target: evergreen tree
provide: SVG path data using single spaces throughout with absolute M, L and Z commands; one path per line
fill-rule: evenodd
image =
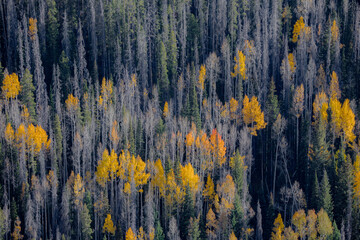
M 35 88 L 33 84 L 33 77 L 28 69 L 26 69 L 23 77 L 21 80 L 21 89 L 20 98 L 27 108 L 29 112 L 31 120 L 34 121 L 36 118 L 36 114 L 35 107 L 36 107 L 34 95 Z
M 316 211 L 320 211 L 319 210 L 321 206 L 320 201 L 320 188 L 318 179 L 317 174 L 317 172 L 315 172 L 314 182 L 313 183 L 312 188 L 311 199 L 311 203 L 312 209 L 313 207 Z
M 186 190 L 184 202 L 182 206 L 180 217 L 180 226 L 179 224 L 180 230 L 180 235 L 181 239 L 187 239 L 189 235 L 189 227 L 190 219 L 193 218 L 194 218 L 194 209 L 193 198 L 191 190 L 190 191 L 189 187 L 186 187 Z
M 328 214 L 330 218 L 331 219 L 332 219 L 333 213 L 333 202 L 331 194 L 331 188 L 327 173 L 325 169 L 324 170 L 324 174 L 321 182 L 320 191 L 320 200 L 321 206 Z

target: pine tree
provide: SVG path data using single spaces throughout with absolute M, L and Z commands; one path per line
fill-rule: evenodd
M 333 202 L 331 194 L 331 188 L 327 173 L 325 169 L 324 168 L 324 172 L 323 177 L 321 182 L 320 191 L 320 202 L 321 206 L 328 214 L 330 218 L 331 219 L 332 219 L 333 213 Z
M 180 235 L 181 239 L 187 239 L 189 234 L 189 229 L 188 229 L 191 217 L 192 218 L 194 218 L 194 209 L 192 192 L 189 187 L 186 187 L 186 192 L 184 202 L 182 206 L 180 217 L 180 226 L 179 224 L 180 231 Z
M 36 114 L 35 107 L 36 107 L 34 95 L 35 88 L 33 84 L 33 79 L 31 74 L 29 70 L 27 69 L 26 68 L 24 75 L 21 80 L 21 85 L 22 87 L 20 95 L 20 98 L 27 108 L 29 112 L 32 123 L 36 118 Z
M 315 171 L 314 182 L 312 186 L 311 201 L 311 207 L 315 209 L 317 211 L 319 210 L 321 206 L 320 203 L 320 188 L 318 179 L 317 175 L 317 171 L 316 173 Z
M 92 236 L 93 230 L 91 227 L 91 222 L 92 222 L 88 207 L 86 206 L 88 205 L 84 204 L 81 212 L 80 215 L 81 222 L 82 234 L 83 239 L 88 240 L 92 239 Z

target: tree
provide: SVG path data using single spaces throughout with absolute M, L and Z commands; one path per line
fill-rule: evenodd
M 333 229 L 331 221 L 326 211 L 323 210 L 325 209 L 321 209 L 318 214 L 317 223 L 317 227 L 319 235 L 319 239 L 322 240 L 322 239 L 326 239 L 333 233 Z
M 252 135 L 257 136 L 257 132 L 255 131 L 265 128 L 267 124 L 264 120 L 264 114 L 261 110 L 260 105 L 258 102 L 257 97 L 253 96 L 250 102 L 247 95 L 245 95 L 243 102 L 243 111 L 242 109 L 243 117 L 244 121 L 246 125 L 251 125 L 250 130 Z M 256 125 L 253 124 L 257 123 L 256 124 Z
M 305 34 L 308 35 L 310 32 L 310 27 L 305 26 L 305 23 L 303 17 L 301 16 L 296 22 L 294 26 L 293 33 L 293 34 L 292 40 L 295 44 L 298 40 L 299 35 L 302 39 L 304 33 Z
M 207 177 L 207 183 L 206 181 L 205 189 L 203 191 L 203 196 L 207 198 L 210 202 L 214 200 L 215 196 L 214 182 L 213 181 L 210 175 L 210 173 Z
M 246 57 L 243 53 L 242 51 L 238 51 L 237 54 L 238 55 L 234 57 L 235 64 L 234 67 L 234 72 L 231 73 L 232 77 L 236 77 L 239 75 L 241 76 L 242 80 L 245 80 L 247 76 L 246 75 Z
M 198 190 L 200 182 L 199 176 L 196 174 L 194 169 L 193 168 L 191 163 L 189 163 L 184 166 L 180 166 L 180 176 L 182 183 L 183 187 L 185 188 L 189 187 L 189 190 L 192 192 L 193 196 L 195 195 Z
M 332 218 L 333 207 L 333 203 L 331 193 L 331 188 L 326 170 L 324 170 L 324 174 L 321 183 L 320 192 L 320 196 L 321 206 L 324 210 L 325 212 L 329 214 L 330 218 Z
M 11 235 L 14 240 L 19 240 L 23 239 L 23 235 L 21 235 L 21 222 L 19 218 L 20 217 L 16 217 L 16 219 L 14 227 L 14 231 Z
M 226 153 L 226 149 L 225 144 L 221 137 L 221 135 L 216 131 L 218 130 L 214 129 L 213 130 L 210 137 L 211 149 L 212 154 L 214 161 L 218 167 L 221 167 L 226 161 L 225 155 Z
M 103 232 L 109 234 L 115 235 L 116 227 L 116 225 L 115 227 L 111 218 L 111 214 L 107 214 L 107 216 L 104 223 L 103 228 Z M 132 233 L 131 227 L 130 229 L 131 233 Z M 136 238 L 137 237 L 133 238 L 136 239 Z M 135 236 L 134 233 L 133 235 Z M 129 233 L 129 230 L 128 231 Z
M 94 231 L 93 230 L 91 227 L 91 222 L 92 222 L 88 207 L 87 206 L 85 203 L 80 214 L 81 222 L 82 234 L 83 238 L 87 240 L 92 239 L 92 235 Z
M 169 96 L 169 82 L 168 75 L 167 60 L 167 56 L 165 46 L 163 42 L 161 41 L 159 45 L 158 67 L 158 79 L 159 95 L 162 102 L 164 102 L 168 100 Z
M 305 239 L 306 233 L 306 215 L 304 210 L 302 209 L 297 211 L 296 211 L 292 217 L 292 224 L 296 227 L 296 231 L 300 237 L 300 239 Z
M 274 222 L 273 231 L 271 234 L 271 239 L 274 240 L 279 240 L 283 239 L 282 235 L 285 227 L 283 223 L 283 222 L 280 212 Z
M 13 74 L 5 74 L 5 78 L 4 78 L 2 87 L 2 91 L 4 95 L 7 100 L 11 98 L 12 99 L 17 97 L 21 89 L 21 87 L 20 83 L 18 79 L 18 75 L 15 73 L 11 73 Z
M 29 18 L 29 35 L 31 39 L 32 40 L 34 41 L 35 40 L 38 29 L 37 28 L 37 19 L 31 18 Z
M 26 106 L 29 112 L 31 119 L 32 123 L 35 120 L 36 116 L 35 108 L 36 106 L 34 98 L 34 94 L 35 88 L 33 84 L 33 81 L 32 76 L 29 70 L 27 69 L 26 69 L 23 76 L 21 80 L 21 86 L 20 99 Z
M 229 237 L 229 240 L 237 240 L 237 238 L 234 233 L 235 232 L 232 232 Z
M 218 224 L 218 222 L 216 218 L 215 214 L 212 209 L 213 208 L 210 208 L 206 216 L 206 233 L 209 239 L 216 239 Z
M 136 240 L 137 238 L 135 234 L 133 232 L 131 227 L 127 230 L 125 238 L 127 240 Z

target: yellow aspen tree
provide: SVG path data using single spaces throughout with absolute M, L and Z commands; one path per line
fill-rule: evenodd
M 124 185 L 124 187 L 123 192 L 129 195 L 131 194 L 131 186 L 129 182 L 126 182 Z
M 166 179 L 163 166 L 161 160 L 159 159 L 155 162 L 154 166 L 153 181 L 155 187 L 158 187 L 160 194 L 160 195 L 164 197 L 165 195 L 165 189 Z
M 164 118 L 167 118 L 169 115 L 169 108 L 167 100 L 164 105 L 163 114 Z
M 206 69 L 205 65 L 201 65 L 199 72 L 198 88 L 203 91 L 205 87 L 204 85 L 206 77 Z
M 29 151 L 34 151 L 35 153 L 39 153 L 42 148 L 44 147 L 47 149 L 49 148 L 51 143 L 51 139 L 48 139 L 48 136 L 46 132 L 42 127 L 37 125 L 36 127 L 32 124 L 31 124 L 28 126 L 27 133 L 26 143 L 29 149 Z
M 113 92 L 113 84 L 110 80 L 106 80 L 105 77 L 104 77 L 102 81 L 101 88 L 101 94 L 98 101 L 100 106 L 101 106 L 106 110 L 108 106 L 108 105 L 112 103 L 111 98 L 111 96 Z
M 134 232 L 133 232 L 131 227 L 127 230 L 125 238 L 127 240 L 136 240 L 137 238 Z
M 293 54 L 294 53 L 289 53 L 288 56 L 288 60 L 290 68 L 291 73 L 294 74 L 296 70 L 296 60 Z
M 257 136 L 257 132 L 255 131 L 265 128 L 267 124 L 264 119 L 264 114 L 261 110 L 261 106 L 258 102 L 257 97 L 253 96 L 250 102 L 247 95 L 246 94 L 243 100 L 243 107 L 242 111 L 243 115 L 243 119 L 246 125 L 250 125 L 249 129 L 250 129 L 252 135 Z
M 18 128 L 15 134 L 15 140 L 17 144 L 17 145 L 19 148 L 23 146 L 25 144 L 26 134 L 27 134 L 26 131 L 27 131 L 25 125 L 22 123 L 21 123 Z
M 334 98 L 339 99 L 341 98 L 341 91 L 339 85 L 339 83 L 337 75 L 335 71 L 333 71 L 331 75 L 330 88 L 330 98 Z
M 21 86 L 18 77 L 19 76 L 15 73 L 11 73 L 13 74 L 6 74 L 4 78 L 2 87 L 2 91 L 4 95 L 7 100 L 11 98 L 16 98 L 18 95 L 21 89 Z
M 305 37 L 307 35 L 310 33 L 310 27 L 306 27 L 305 24 L 303 17 L 301 16 L 296 22 L 294 26 L 293 33 L 292 41 L 295 43 L 299 40 L 298 39 L 299 36 L 302 37 L 304 33 Z
M 331 122 L 332 128 L 335 133 L 336 137 L 337 136 L 340 134 L 342 126 L 341 109 L 341 105 L 340 101 L 336 98 L 331 97 L 333 98 L 330 99 L 330 103 L 329 103 L 331 111 Z
M 226 150 L 225 144 L 221 137 L 221 135 L 216 131 L 218 130 L 214 129 L 213 130 L 210 137 L 211 150 L 212 156 L 213 154 L 214 161 L 217 165 L 217 166 L 221 167 L 226 161 L 226 156 L 225 158 Z
M 236 187 L 232 177 L 229 173 L 226 177 L 224 182 L 220 185 L 218 183 L 217 187 L 217 191 L 221 200 L 221 205 L 225 207 L 225 209 L 229 211 L 233 209 L 234 205 L 233 204 L 235 199 Z
M 236 120 L 237 118 L 238 105 L 239 105 L 238 101 L 233 98 L 231 98 L 229 103 L 230 107 L 230 119 L 232 120 Z
M 181 187 L 176 182 L 175 174 L 174 173 L 173 169 L 171 169 L 167 175 L 166 180 L 166 195 L 165 197 L 166 205 L 170 207 L 170 211 L 173 208 L 174 204 L 180 204 L 182 203 L 184 199 L 185 193 Z
M 216 233 L 218 226 L 218 220 L 217 222 L 216 216 L 212 209 L 213 208 L 210 208 L 206 216 L 206 232 L 208 236 L 209 239 L 215 239 L 216 237 Z
M 85 190 L 84 184 L 82 179 L 79 173 L 75 176 L 73 188 L 75 200 L 74 201 L 76 206 L 79 206 L 81 203 L 84 196 Z
M 115 119 L 112 124 L 112 126 L 110 134 L 110 139 L 112 143 L 114 148 L 118 145 L 120 138 L 118 132 L 118 123 Z
M 335 19 L 334 18 L 331 28 L 331 41 L 333 42 L 337 41 L 337 40 L 339 37 L 339 28 Z
M 138 231 L 137 239 L 140 240 L 145 240 L 145 233 L 143 227 L 141 226 Z
M 237 238 L 234 233 L 233 230 L 229 237 L 229 240 L 237 240 Z
M 14 227 L 14 231 L 11 235 L 11 236 L 13 239 L 14 240 L 19 240 L 23 239 L 24 236 L 21 233 L 21 222 L 19 218 L 20 217 L 16 217 L 16 219 Z
M 29 18 L 29 30 L 28 32 L 31 39 L 32 40 L 34 41 L 38 30 L 37 27 L 37 19 L 31 18 Z
M 119 168 L 117 174 L 117 176 L 124 180 L 128 179 L 127 178 L 127 170 L 128 170 L 131 159 L 131 155 L 129 151 L 127 149 L 125 152 L 123 149 L 119 155 Z
M 289 240 L 298 240 L 299 238 L 299 233 L 295 232 L 294 231 L 291 227 L 288 227 L 284 229 L 284 239 Z
M 198 175 L 195 172 L 190 162 L 184 166 L 180 165 L 180 176 L 182 183 L 183 187 L 185 188 L 188 186 L 193 193 L 193 197 L 194 196 L 198 189 L 200 184 L 200 179 Z
M 306 233 L 306 215 L 304 210 L 302 209 L 297 211 L 296 211 L 292 217 L 292 223 L 296 228 L 297 232 L 302 240 L 303 238 L 304 240 Z
M 111 218 L 111 214 L 107 214 L 107 216 L 104 223 L 103 228 L 103 232 L 109 234 L 115 235 L 116 227 L 116 225 L 115 227 Z
M 14 141 L 15 135 L 14 130 L 11 125 L 12 124 L 8 123 L 5 129 L 5 137 L 6 141 L 10 144 Z
M 354 141 L 356 137 L 353 131 L 354 128 L 356 123 L 355 120 L 355 115 L 351 109 L 349 99 L 346 99 L 343 104 L 341 110 L 341 117 L 342 127 L 346 143 L 347 141 L 352 142 Z
M 309 240 L 315 240 L 317 237 L 317 227 L 316 229 L 317 216 L 315 212 L 315 210 L 308 210 L 307 217 L 306 216 L 307 226 L 306 228 L 307 232 L 307 236 Z
M 293 110 L 296 117 L 297 118 L 299 118 L 304 109 L 304 87 L 302 83 L 301 85 L 296 88 L 295 93 L 293 99 Z
M 78 110 L 79 106 L 79 99 L 73 96 L 73 94 L 69 94 L 67 100 L 65 102 L 67 110 L 68 111 L 72 113 L 74 113 Z
M 285 227 L 280 213 L 279 213 L 277 217 L 274 222 L 274 225 L 273 230 L 271 234 L 271 239 L 274 240 L 282 240 L 283 238 L 283 234 L 282 236 Z
M 207 179 L 206 186 L 205 184 L 205 189 L 203 191 L 203 196 L 210 200 L 211 202 L 215 197 L 215 188 L 214 183 L 210 175 L 211 174 L 208 174 Z
M 246 57 L 243 53 L 243 52 L 239 50 L 237 54 L 238 55 L 234 57 L 235 64 L 234 68 L 234 72 L 231 73 L 232 77 L 237 77 L 239 74 L 244 81 L 246 78 Z
M 152 226 L 148 234 L 149 236 L 149 240 L 154 240 L 155 238 L 155 230 Z
M 322 91 L 315 96 L 315 99 L 313 105 L 313 114 L 314 122 L 316 123 L 319 121 L 320 117 L 327 123 L 328 119 L 328 115 L 327 111 L 329 106 L 328 101 L 329 101 L 327 95 L 326 97 L 326 93 Z
M 133 175 L 134 181 L 135 181 L 135 185 L 137 188 L 141 185 L 142 185 L 146 184 L 148 179 L 149 179 L 150 175 L 149 173 L 146 173 L 146 164 L 138 155 L 135 159 L 135 156 L 132 156 L 131 165 L 130 163 L 131 168 L 129 170 L 129 183 L 131 180 L 130 176 Z M 144 190 L 140 189 L 139 192 L 141 192 Z
M 210 171 L 212 170 L 214 166 L 211 156 L 211 144 L 207 135 L 204 131 L 200 131 L 200 133 L 197 138 L 196 142 L 196 146 L 200 153 L 201 169 L 205 171 Z

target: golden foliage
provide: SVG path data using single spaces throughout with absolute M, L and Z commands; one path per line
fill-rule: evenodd
M 34 150 L 37 154 L 43 147 L 43 145 L 47 149 L 50 147 L 51 139 L 48 139 L 48 136 L 46 132 L 42 127 L 37 125 L 36 127 L 32 124 L 30 124 L 27 129 L 27 135 L 26 142 L 30 152 Z
M 289 53 L 288 56 L 288 60 L 290 68 L 291 73 L 294 74 L 296 70 L 296 60 L 293 54 L 294 53 Z
M 73 96 L 73 94 L 69 94 L 67 100 L 65 101 L 66 107 L 69 112 L 74 112 L 78 110 L 79 106 L 79 99 Z
M 165 196 L 165 188 L 166 180 L 164 170 L 162 163 L 160 159 L 159 159 L 155 162 L 154 167 L 154 173 L 153 182 L 155 187 L 159 187 L 158 188 L 161 196 Z
M 255 136 L 257 136 L 257 132 L 255 131 L 265 128 L 267 124 L 264 120 L 264 114 L 261 110 L 261 106 L 258 102 L 257 97 L 253 96 L 250 102 L 247 95 L 246 94 L 243 100 L 243 111 L 242 109 L 243 117 L 244 121 L 246 125 L 251 125 L 249 128 L 251 132 L 250 133 Z M 256 123 L 256 125 L 253 124 Z
M 14 139 L 15 136 L 14 131 L 10 123 L 8 123 L 5 129 L 5 137 L 6 141 L 9 141 L 7 142 L 12 143 Z
M 195 172 L 190 162 L 188 164 L 184 166 L 180 165 L 180 177 L 184 188 L 188 186 L 193 193 L 194 196 L 199 187 L 200 183 L 200 179 L 199 177 Z
M 234 206 L 233 203 L 235 199 L 236 188 L 232 176 L 228 174 L 225 179 L 225 180 L 222 184 L 217 186 L 217 190 L 220 198 L 221 198 L 221 205 L 225 207 L 225 209 L 229 210 L 233 209 Z
M 16 217 L 16 219 L 14 227 L 14 231 L 11 235 L 12 239 L 15 240 L 19 240 L 23 239 L 24 236 L 21 233 L 21 222 L 19 218 L 20 217 Z
M 112 126 L 110 134 L 110 139 L 114 146 L 118 146 L 117 145 L 119 142 L 120 138 L 118 134 L 118 130 L 117 125 L 118 127 L 118 122 L 115 120 L 114 119 Z
M 231 98 L 230 101 L 230 117 L 233 121 L 234 120 L 237 118 L 238 105 L 239 105 L 238 101 L 233 98 Z
M 36 35 L 38 30 L 37 27 L 37 19 L 31 18 L 29 18 L 29 35 L 31 39 L 31 40 L 35 40 Z
M 304 238 L 306 234 L 306 223 L 307 223 L 306 219 L 306 215 L 304 210 L 302 209 L 295 212 L 292 218 L 292 223 L 296 228 L 297 232 L 302 240 Z
M 75 176 L 73 188 L 75 199 L 75 205 L 77 205 L 78 206 L 81 202 L 83 198 L 85 191 L 85 189 L 84 184 L 80 175 L 81 174 L 78 174 Z
M 206 232 L 209 237 L 209 239 L 212 239 L 216 237 L 216 231 L 218 227 L 218 222 L 216 218 L 215 214 L 212 209 L 213 208 L 210 208 L 206 216 Z
M 102 159 L 99 161 L 98 165 L 97 170 L 95 173 L 96 179 L 99 184 L 104 187 L 106 182 L 114 179 L 116 175 L 119 168 L 119 164 L 117 160 L 117 155 L 114 150 L 112 150 L 110 156 L 107 149 L 105 149 L 102 155 Z
M 215 197 L 215 188 L 214 183 L 210 175 L 210 173 L 207 177 L 207 181 L 205 187 L 205 189 L 203 191 L 203 196 L 208 198 L 211 202 Z
M 285 228 L 280 212 L 274 222 L 273 232 L 271 234 L 271 239 L 274 240 L 282 240 L 283 238 L 282 234 Z
M 136 240 L 137 238 L 133 231 L 132 230 L 131 226 L 127 231 L 126 234 L 125 239 L 128 240 Z
M 116 225 L 115 227 L 111 218 L 111 214 L 107 214 L 107 216 L 104 223 L 103 228 L 103 232 L 105 233 L 109 233 L 113 235 L 114 235 L 116 230 Z
M 163 114 L 163 115 L 166 119 L 169 115 L 169 108 L 167 100 L 164 105 Z
M 300 36 L 302 37 L 304 33 L 306 37 L 310 32 L 310 27 L 305 26 L 305 23 L 303 17 L 301 16 L 299 20 L 298 19 L 294 26 L 293 33 L 292 41 L 295 43 L 298 41 L 298 37 Z
M 201 65 L 199 72 L 198 88 L 202 90 L 204 90 L 204 85 L 206 77 L 206 70 L 205 65 Z
M 195 140 L 193 135 L 193 131 L 190 131 L 186 136 L 185 143 L 187 147 L 189 147 L 193 145 Z
M 101 106 L 106 110 L 108 106 L 108 105 L 112 103 L 111 98 L 111 96 L 113 92 L 113 84 L 110 80 L 106 80 L 105 77 L 104 77 L 102 81 L 101 88 L 101 94 L 98 101 L 100 106 Z
M 332 126 L 334 130 L 336 135 L 339 135 L 342 131 L 344 138 L 345 139 L 343 140 L 352 142 L 354 141 L 356 137 L 354 133 L 353 134 L 353 130 L 355 126 L 355 116 L 350 106 L 349 100 L 347 98 L 344 102 L 342 107 L 340 101 L 335 98 L 331 98 L 330 100 L 331 116 Z
M 16 98 L 18 95 L 21 89 L 21 86 L 18 77 L 19 76 L 15 73 L 11 73 L 13 74 L 6 74 L 3 81 L 2 90 L 4 95 L 6 99 L 12 98 Z
M 331 41 L 335 42 L 339 37 L 339 29 L 336 21 L 334 18 L 333 23 L 331 27 Z
M 233 230 L 229 237 L 229 240 L 237 240 L 237 238 L 234 233 Z
M 214 160 L 215 161 L 217 165 L 221 167 L 226 161 L 225 155 L 226 153 L 226 149 L 225 144 L 221 137 L 221 135 L 216 131 L 218 130 L 214 129 L 213 130 L 210 137 L 210 144 L 211 150 Z
M 324 92 L 322 90 L 322 92 L 317 94 L 314 101 L 313 106 L 313 116 L 316 123 L 320 118 L 321 117 L 326 123 L 328 120 L 328 115 L 327 111 L 329 106 L 328 103 L 328 98 Z
M 238 51 L 237 57 L 236 55 L 234 58 L 235 64 L 234 68 L 234 72 L 230 74 L 233 76 L 231 77 L 235 77 L 239 75 L 241 76 L 244 81 L 246 78 L 246 57 L 243 53 L 242 51 Z
M 181 187 L 181 186 L 176 183 L 176 180 L 175 175 L 173 169 L 171 169 L 167 175 L 166 182 L 166 194 L 165 199 L 168 206 L 172 206 L 175 203 L 180 204 L 183 202 L 185 194 L 185 192 Z
M 306 216 L 307 226 L 307 233 L 308 239 L 310 239 L 315 240 L 317 236 L 317 227 L 316 229 L 317 216 L 315 212 L 315 210 L 308 210 L 307 217 Z
M 301 85 L 296 88 L 295 93 L 293 99 L 293 107 L 294 113 L 297 119 L 298 118 L 299 118 L 304 109 L 304 87 L 302 83 Z
M 339 83 L 337 75 L 335 71 L 333 71 L 331 75 L 330 90 L 330 98 L 334 98 L 338 99 L 341 98 L 341 91 L 339 85 Z

